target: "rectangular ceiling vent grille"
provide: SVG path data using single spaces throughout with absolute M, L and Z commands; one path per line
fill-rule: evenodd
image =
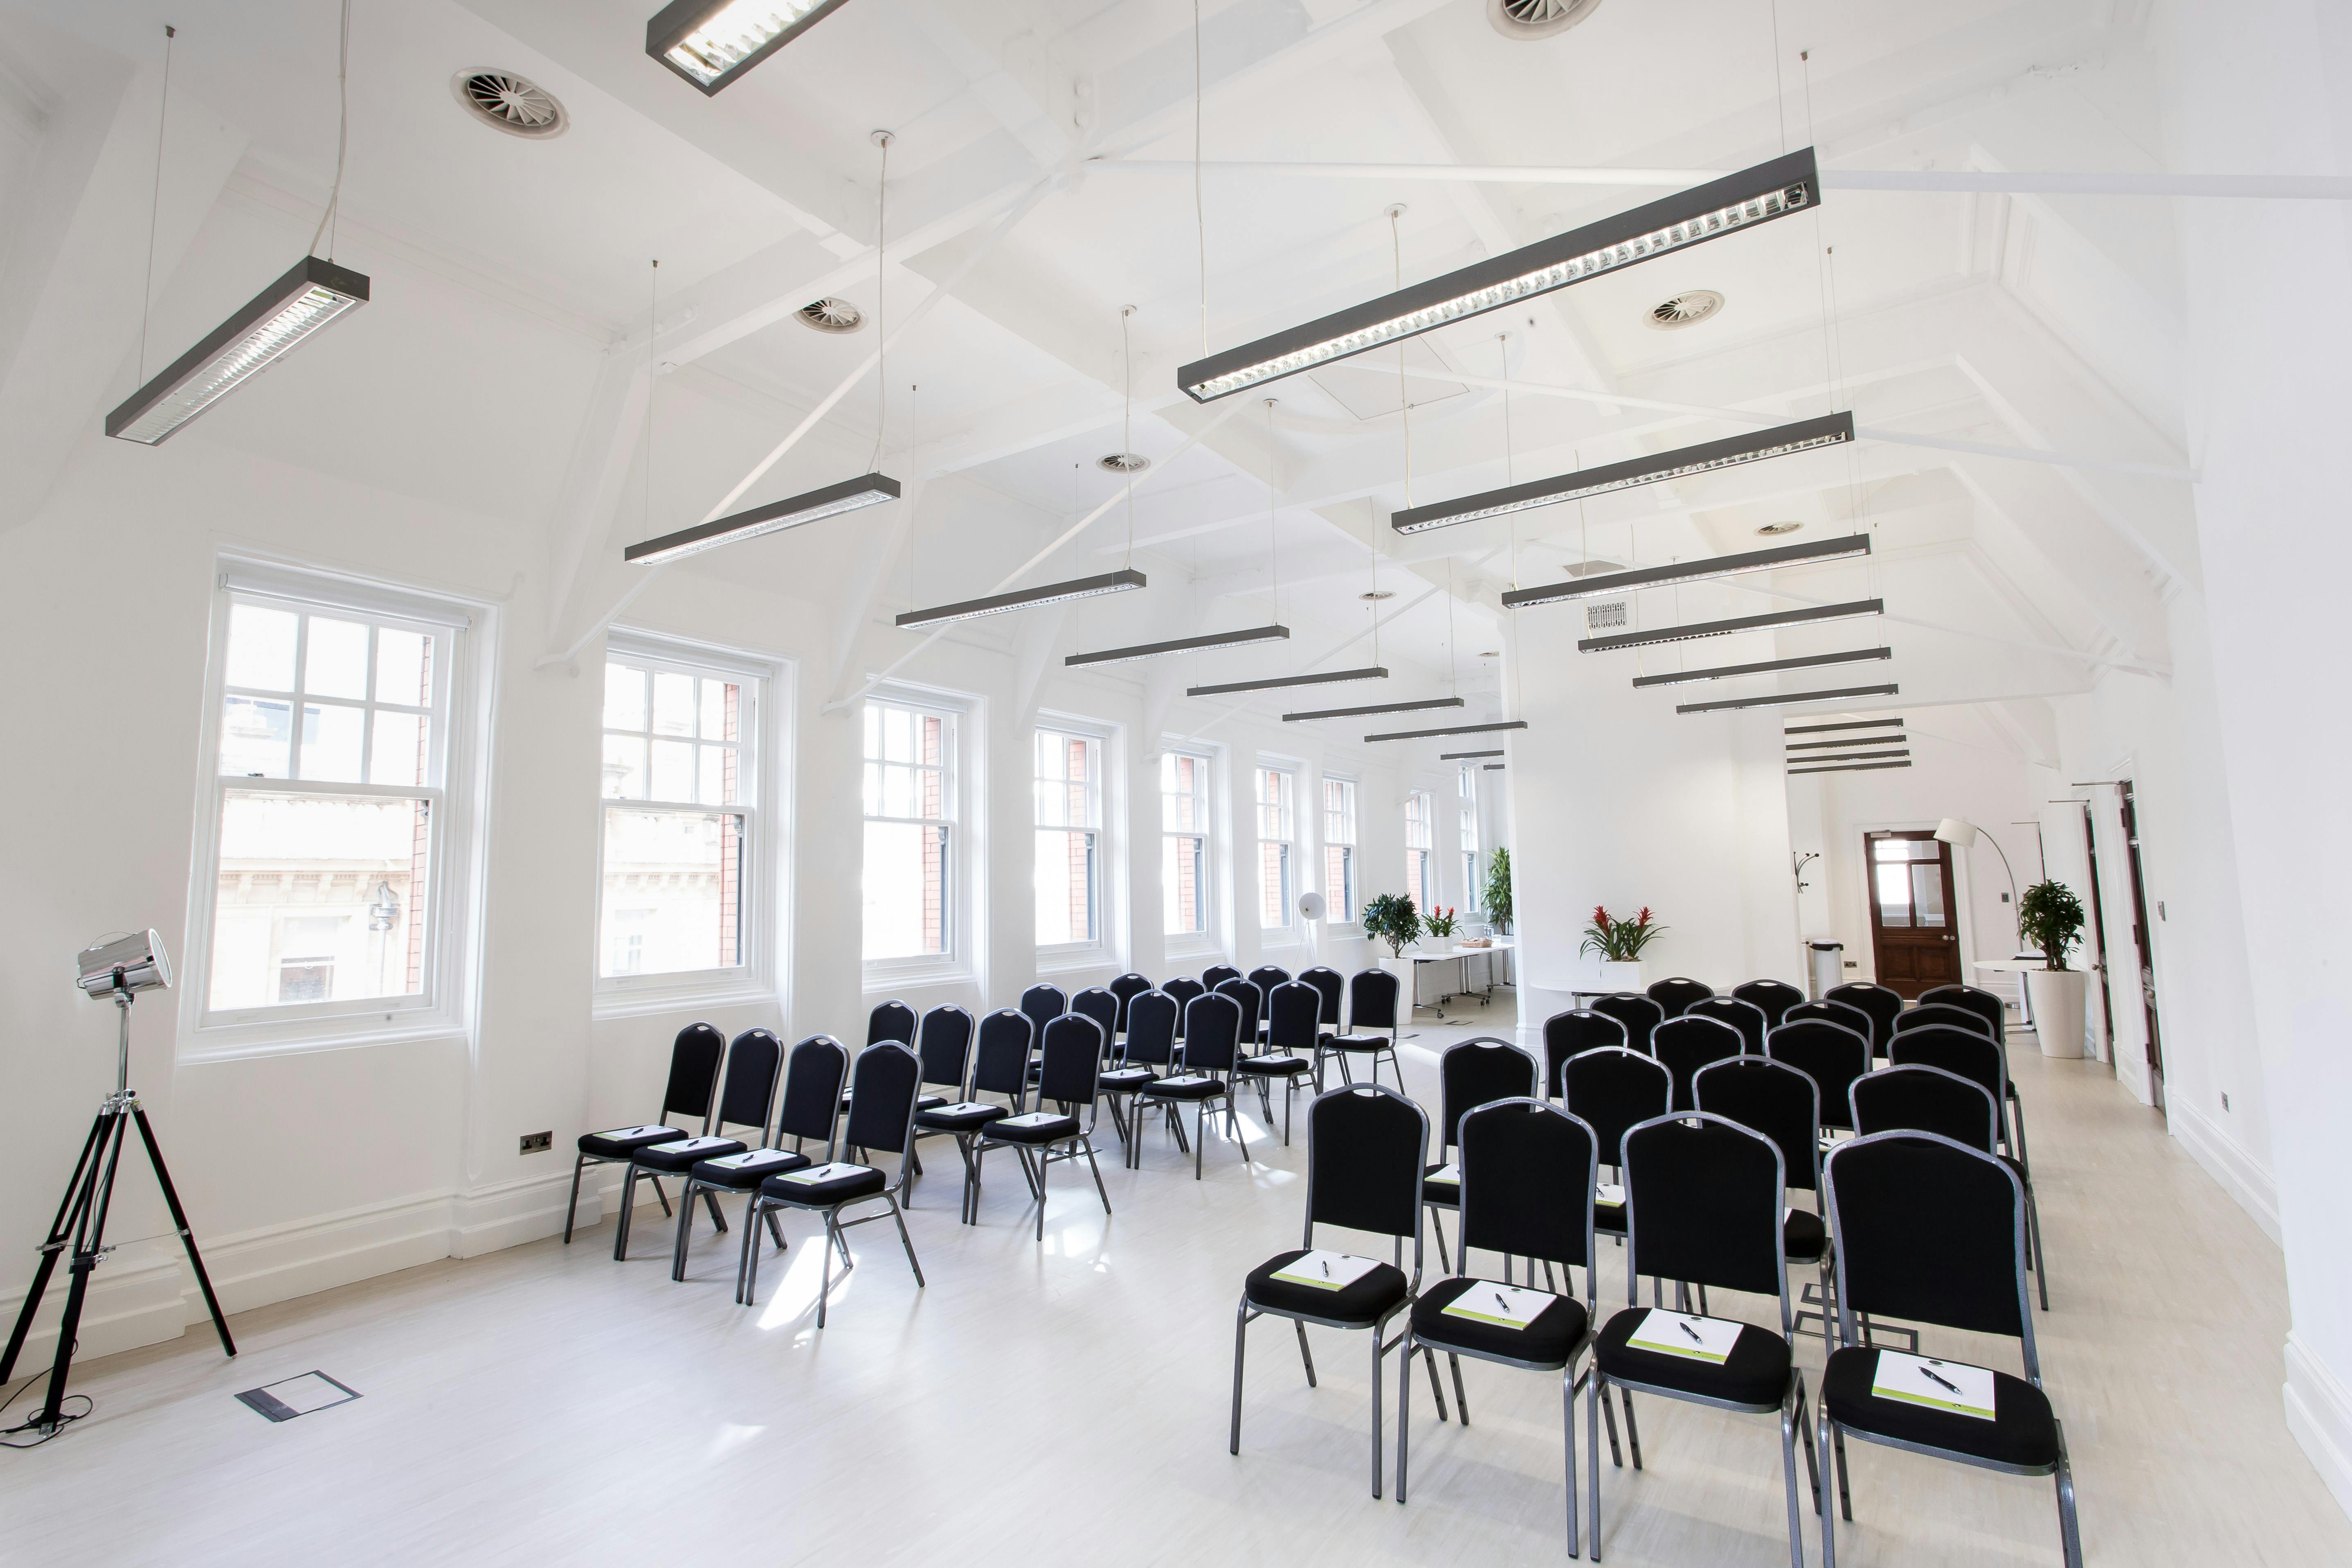
M 1628 625 L 1627 601 L 1620 599 L 1589 604 L 1586 607 L 1587 632 L 1620 629 Z

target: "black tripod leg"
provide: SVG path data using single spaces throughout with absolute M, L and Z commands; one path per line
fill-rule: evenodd
M 173 1223 L 180 1235 L 209 1313 L 226 1353 L 232 1356 L 237 1353 L 199 1252 L 196 1242 L 143 1108 L 133 1106 L 133 1115 L 153 1170 Z
M 47 1433 L 58 1429 L 89 1278 L 103 1250 L 102 1236 L 121 1147 L 122 1129 L 120 1111 L 101 1113 L 100 1148 L 89 1174 L 97 1183 L 92 1196 L 82 1205 L 75 1237 L 67 1303 L 59 1325 L 59 1337 L 38 1427 Z
M 93 1122 L 41 1253 L 41 1258 L 4 1353 L 0 1355 L 0 1384 L 13 1375 L 15 1365 L 68 1235 L 78 1226 L 82 1208 L 89 1199 L 84 1190 L 85 1178 L 107 1120 L 102 1110 Z

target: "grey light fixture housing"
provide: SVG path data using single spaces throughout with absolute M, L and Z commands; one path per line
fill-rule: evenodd
M 1890 684 L 1794 693 L 1785 693 L 1677 705 L 1676 713 L 1697 713 L 1794 704 L 1853 698 L 1898 694 L 1899 685 Z
M 899 614 L 894 621 L 898 627 L 918 627 L 948 624 L 1054 603 L 1139 589 L 1148 585 L 1143 573 L 1129 569 L 930 608 Z
M 1484 771 L 1504 771 L 1507 765 L 1503 763 L 1487 763 L 1483 765 Z
M 1508 721 L 1411 731 L 1380 733 L 1364 736 L 1365 742 L 1389 742 L 1521 730 L 1528 728 L 1527 721 Z
M 849 511 L 898 499 L 902 490 L 898 481 L 877 472 L 721 518 L 627 547 L 624 559 L 634 564 L 660 563 L 742 540 L 798 526 Z
M 1422 333 L 1817 205 L 1821 192 L 1814 153 L 1809 147 L 1181 367 L 1178 384 L 1194 401 L 1206 403 Z
M 1906 721 L 1901 718 L 1839 722 L 1784 727 L 1784 735 L 1811 734 L 1859 729 L 1903 728 Z
M 712 96 L 845 4 L 846 0 L 675 0 L 648 20 L 646 52 L 705 94 Z
M 1886 760 L 1910 756 L 1910 752 L 1906 748 L 1890 751 L 1839 752 L 1790 758 L 1786 760 L 1792 768 L 1822 763 L 1858 761 Z
M 1892 649 L 1885 647 L 1876 647 L 1673 672 L 1634 678 L 1632 684 L 1636 689 L 1720 679 L 1759 674 L 1892 658 Z
M 1501 748 L 1460 752 L 1449 753 L 1441 753 L 1438 760 L 1469 760 L 1506 755 L 1505 750 Z
M 1819 767 L 1789 769 L 1787 776 L 1802 776 L 1806 774 L 1906 768 L 1913 766 L 1910 761 L 1902 761 L 1859 763 L 1847 763 Z
M 1835 539 L 1787 545 L 1581 578 L 1506 592 L 1500 597 L 1502 605 L 1513 608 L 1625 594 L 1640 590 L 1716 579 L 1795 564 L 1864 556 L 1871 552 L 1871 537 L 1864 533 Z
M 1852 735 L 1832 740 L 1788 742 L 1784 749 L 1790 752 L 1825 750 L 1861 745 L 1891 746 L 1907 745 L 1909 738 L 1906 732 L 1883 735 Z M 1790 761 L 1801 761 L 1803 758 L 1790 757 Z
M 108 415 L 105 435 L 152 446 L 162 443 L 253 375 L 266 370 L 330 322 L 370 298 L 370 279 L 317 256 L 307 256 Z
M 1068 656 L 1065 661 L 1066 667 L 1085 667 L 1132 661 L 1211 648 L 1244 646 L 1270 641 L 1286 640 L 1290 637 L 1289 628 L 1276 624 L 1252 628 Z
M 1843 412 L 1720 439 L 1392 512 L 1391 527 L 1400 533 L 1412 534 L 1717 470 L 1788 454 L 1850 443 L 1855 438 L 1852 413 Z
M 1802 625 L 1816 624 L 1883 615 L 1884 600 L 1872 599 L 1720 620 L 1665 626 L 1642 631 L 1580 639 L 1577 646 L 1580 652 L 1611 651 Z
M 1195 698 L 1314 686 L 1342 684 L 1388 679 L 1391 672 L 1384 667 L 1367 667 L 1348 670 L 1311 673 L 1187 688 L 1186 696 Z
M 1457 696 L 1315 710 L 1307 710 L 1283 714 L 1284 722 L 1306 721 L 1389 713 L 1464 707 L 1465 700 Z

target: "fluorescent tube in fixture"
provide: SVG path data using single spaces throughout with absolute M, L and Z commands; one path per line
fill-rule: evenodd
M 1635 689 L 1718 679 L 1758 674 L 1891 658 L 1890 647 L 1882 647 L 1820 655 L 1794 657 L 1772 660 L 1637 677 L 1631 682 Z
M 1506 755 L 1504 750 L 1500 748 L 1496 749 L 1441 753 L 1438 760 L 1467 760 Z
M 1148 584 L 1144 574 L 1129 568 L 1118 572 L 927 609 L 908 612 L 896 616 L 897 626 L 914 627 L 941 625 L 1031 607 L 1036 605 L 1143 588 Z
M 1832 731 L 1860 729 L 1903 728 L 1906 721 L 1901 718 L 1881 720 L 1841 722 L 1784 727 L 1784 735 L 1824 733 Z
M 1465 700 L 1455 696 L 1317 710 L 1307 710 L 1283 714 L 1285 722 L 1315 721 L 1398 712 L 1463 707 Z
M 1886 760 L 1907 757 L 1911 754 L 1907 749 L 1854 752 L 1835 752 L 1816 755 L 1791 757 L 1785 760 L 1791 768 L 1800 768 L 1815 764 L 1856 761 Z
M 1909 760 L 1860 763 L 1848 763 L 1819 767 L 1793 768 L 1789 770 L 1787 776 L 1801 776 L 1807 774 L 1857 771 L 1874 771 L 1900 768 L 1910 768 L 1913 764 Z
M 1807 148 L 1182 367 L 1178 381 L 1185 393 L 1202 404 L 1376 348 L 1816 205 L 1820 198 L 1814 153 Z
M 630 563 L 661 563 L 732 542 L 809 523 L 824 518 L 898 499 L 901 486 L 895 480 L 877 472 L 730 515 L 626 548 L 624 558 Z
M 1254 628 L 1068 656 L 1064 662 L 1070 667 L 1092 666 L 1131 661 L 1209 648 L 1244 646 L 1262 642 L 1288 639 L 1289 628 L 1276 624 Z
M 1411 731 L 1381 733 L 1364 736 L 1365 742 L 1386 742 L 1518 730 L 1528 728 L 1526 721 L 1510 721 Z
M 1784 750 L 1790 753 L 1864 745 L 1881 746 L 1902 746 L 1907 744 L 1907 734 L 1897 733 L 1882 736 L 1865 735 L 1852 735 L 1832 740 L 1786 743 Z M 1792 755 L 1789 761 L 1799 762 L 1806 759 Z
M 1355 669 L 1296 675 L 1187 688 L 1186 695 L 1193 698 L 1312 686 L 1341 684 L 1388 679 L 1390 672 L 1383 667 L 1368 667 Z
M 846 2 L 843 0 L 674 0 L 647 23 L 646 52 L 710 96 Z
M 1582 578 L 1505 592 L 1500 603 L 1513 608 L 1623 594 L 1639 590 L 1721 578 L 1788 565 L 1868 555 L 1871 552 L 1870 535 L 1859 534 L 1835 539 L 1781 546 Z
M 1895 695 L 1900 691 L 1897 684 L 1882 685 L 1806 692 L 1777 694 L 1677 705 L 1676 713 L 1698 713 L 1873 696 Z
M 1787 454 L 1849 443 L 1855 437 L 1851 412 L 1843 412 L 1726 438 L 1398 511 L 1391 515 L 1391 525 L 1399 533 L 1415 533 L 1725 468 Z
M 104 422 L 107 436 L 157 446 L 249 377 L 266 369 L 334 319 L 369 299 L 370 281 L 367 277 L 314 256 L 307 257 L 111 412 Z
M 1609 651 L 1801 625 L 1815 624 L 1884 614 L 1883 600 L 1872 599 L 1715 621 L 1666 626 L 1643 631 L 1580 639 L 1577 647 L 1582 652 Z

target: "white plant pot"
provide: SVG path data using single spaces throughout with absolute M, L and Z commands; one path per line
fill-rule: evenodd
M 1644 991 L 1643 964 L 1639 961 L 1624 962 L 1602 961 L 1599 964 L 1602 985 L 1610 991 L 1639 993 Z
M 2029 970 L 2024 974 L 2041 1050 L 2046 1058 L 2078 1058 L 2084 1056 L 2087 974 L 2081 970 Z

